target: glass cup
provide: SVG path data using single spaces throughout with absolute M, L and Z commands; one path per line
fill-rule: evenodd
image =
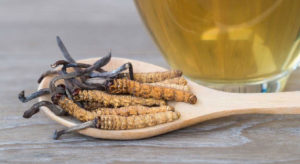
M 172 68 L 182 70 L 185 76 L 205 86 L 225 91 L 236 92 L 272 92 L 281 91 L 284 87 L 287 79 L 290 74 L 297 66 L 299 61 L 300 47 L 299 43 L 300 37 L 300 0 L 135 0 L 136 5 L 143 20 L 164 56 Z

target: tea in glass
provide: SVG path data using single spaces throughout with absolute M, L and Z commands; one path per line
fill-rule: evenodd
M 296 67 L 299 60 L 300 47 L 299 42 L 300 36 L 300 0 L 135 0 L 136 4 L 141 16 L 158 46 L 172 68 L 183 70 L 184 75 L 200 83 L 213 88 L 238 92 L 272 92 L 282 90 L 286 80 L 291 71 Z

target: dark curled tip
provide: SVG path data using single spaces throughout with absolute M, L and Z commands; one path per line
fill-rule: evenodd
M 96 127 L 97 125 L 96 126 L 97 122 L 97 119 L 93 119 L 95 120 L 88 121 L 74 126 L 58 131 L 56 129 L 53 135 L 53 139 L 56 140 L 62 135 L 68 133 L 74 132 L 84 129 L 91 127 Z
M 39 107 L 43 106 L 48 103 L 51 103 L 47 101 L 42 101 L 40 102 L 39 102 L 35 104 L 29 109 L 24 112 L 23 117 L 26 118 L 30 118 L 35 114 L 39 112 Z
M 24 112 L 23 117 L 24 118 L 30 118 L 35 114 L 39 112 L 39 108 L 30 108 L 30 109 Z
M 49 66 L 53 67 L 51 68 L 55 68 L 60 65 L 65 65 L 69 64 L 69 62 L 64 60 L 59 60 Z
M 50 93 L 50 90 L 47 88 L 43 88 L 45 89 L 41 89 L 38 91 L 33 93 L 27 97 L 25 97 L 25 92 L 24 90 L 19 93 L 18 98 L 21 102 L 25 103 L 34 99 L 41 96 L 46 95 Z
M 48 101 L 41 101 L 37 103 L 32 106 L 31 108 L 24 112 L 23 117 L 25 118 L 29 118 L 33 116 L 34 114 L 38 113 L 40 109 L 39 108 L 43 106 L 44 106 L 48 107 L 51 111 L 57 115 L 63 115 L 66 113 L 63 110 L 52 103 Z
M 22 91 L 18 94 L 18 98 L 21 102 L 25 103 L 26 101 L 25 95 L 25 91 L 24 90 Z
M 60 131 L 55 130 L 54 134 L 53 135 L 53 139 L 56 140 L 60 138 L 60 136 L 64 134 L 64 130 L 60 130 Z

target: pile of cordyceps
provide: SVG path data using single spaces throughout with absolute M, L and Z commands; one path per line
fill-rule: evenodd
M 45 76 L 55 75 L 51 81 L 48 88 L 42 89 L 26 97 L 23 90 L 19 95 L 19 100 L 25 103 L 40 96 L 46 95 L 50 95 L 52 102 L 48 101 L 41 101 L 35 104 L 29 109 L 25 111 L 23 117 L 28 118 L 38 112 L 41 106 L 46 106 L 57 115 L 70 115 L 84 123 L 75 126 L 61 131 L 55 131 L 54 136 L 54 140 L 63 134 L 90 127 L 100 128 L 106 130 L 122 130 L 143 128 L 174 121 L 180 118 L 180 113 L 174 110 L 174 107 L 168 105 L 166 101 L 177 101 L 195 104 L 197 100 L 196 96 L 190 92 L 187 82 L 182 76 L 182 72 L 177 70 L 172 70 L 163 72 L 135 73 L 131 63 L 125 63 L 113 71 L 106 71 L 101 68 L 110 62 L 111 57 L 111 53 L 98 60 L 92 65 L 82 63 L 78 63 L 71 57 L 60 38 L 57 37 L 58 45 L 66 60 L 60 60 L 51 65 L 52 69 L 61 65 L 61 69 L 53 69 L 42 74 L 38 81 L 39 84 Z M 64 84 L 57 84 L 57 80 L 64 80 Z

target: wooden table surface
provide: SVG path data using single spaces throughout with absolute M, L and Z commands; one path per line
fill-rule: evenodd
M 113 56 L 136 59 L 156 64 L 164 67 L 168 67 L 164 60 L 149 36 L 143 25 L 131 0 L 120 0 L 116 1 L 104 0 L 47 0 L 43 1 L 37 0 L 0 0 L 0 7 L 0 93 L 1 104 L 0 109 L 0 163 L 132 163 L 218 163 L 300 163 L 300 115 L 244 115 L 228 117 L 209 121 L 164 135 L 148 139 L 132 141 L 116 141 L 96 139 L 76 134 L 65 135 L 59 141 L 51 138 L 54 130 L 64 128 L 50 119 L 41 112 L 30 119 L 23 119 L 21 114 L 35 102 L 23 104 L 17 100 L 17 95 L 21 90 L 25 89 L 27 93 L 34 92 L 37 87 L 36 81 L 40 73 L 49 68 L 49 64 L 62 57 L 55 40 L 56 35 L 61 36 L 74 58 L 79 59 L 106 55 L 111 48 Z M 300 70 L 293 72 L 285 90 L 300 90 Z

